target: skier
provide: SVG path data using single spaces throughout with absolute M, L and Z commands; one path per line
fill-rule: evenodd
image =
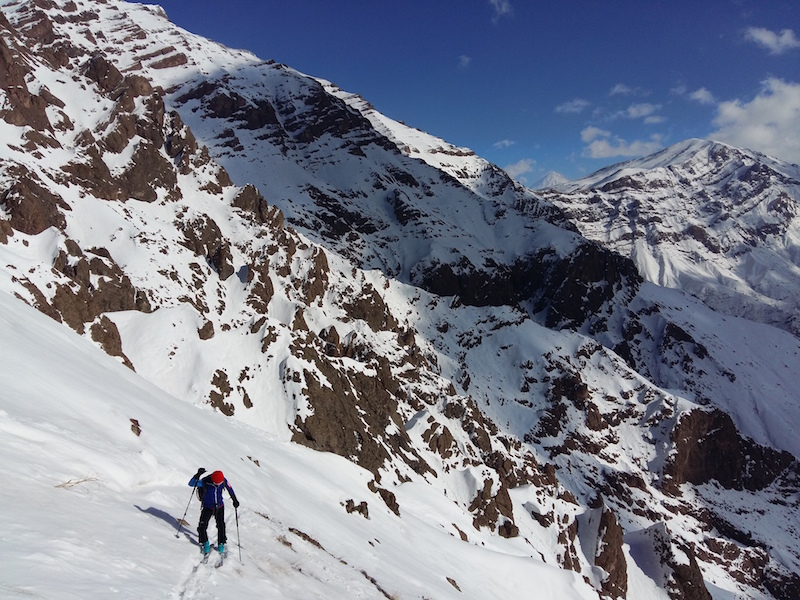
M 204 554 L 208 554 L 210 549 L 207 530 L 212 514 L 216 520 L 218 547 L 220 554 L 224 553 L 226 541 L 226 536 L 224 516 L 223 490 L 227 489 L 235 509 L 240 505 L 233 489 L 219 470 L 215 471 L 208 476 L 201 478 L 205 472 L 205 468 L 200 468 L 191 480 L 188 485 L 196 488 L 202 503 L 202 508 L 197 530 L 199 535 L 199 543 Z

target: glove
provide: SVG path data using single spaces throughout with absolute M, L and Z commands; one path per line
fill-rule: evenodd
M 232 501 L 234 508 L 238 508 L 240 503 L 239 503 L 238 499 L 234 497 L 232 500 Z
M 203 473 L 207 471 L 203 468 L 199 468 L 196 474 L 195 475 L 195 479 L 199 480 Z

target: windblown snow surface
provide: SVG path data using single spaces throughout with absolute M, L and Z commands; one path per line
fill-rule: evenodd
M 342 507 L 351 498 L 356 505 L 375 496 L 366 488 L 373 475 L 338 456 L 316 452 L 167 395 L 82 338 L 5 293 L 0 293 L 0 364 L 0 454 L 4 483 L 0 488 L 0 595 L 4 598 L 234 598 L 241 599 L 496 598 L 596 598 L 596 593 L 575 574 L 545 563 L 523 542 L 486 536 L 480 544 L 463 544 L 453 529 L 471 530 L 472 516 L 422 484 L 406 484 L 395 489 L 403 510 L 402 518 L 370 501 L 369 519 Z M 238 530 L 231 504 L 226 505 L 230 552 L 223 566 L 201 565 L 195 530 L 200 507 L 186 483 L 199 466 L 224 470 L 240 501 Z M 188 527 L 178 527 L 188 504 Z M 209 538 L 217 540 L 212 522 Z M 133 419 L 141 434 L 133 433 Z

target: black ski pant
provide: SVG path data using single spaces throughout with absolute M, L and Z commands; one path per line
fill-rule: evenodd
M 214 516 L 216 522 L 217 532 L 217 544 L 226 544 L 226 536 L 224 514 L 224 505 L 216 508 L 212 507 L 203 507 L 201 513 L 197 531 L 198 531 L 200 545 L 208 541 L 207 529 L 212 515 Z

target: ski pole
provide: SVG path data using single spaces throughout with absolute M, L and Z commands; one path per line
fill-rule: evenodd
M 178 522 L 179 527 L 175 537 L 177 538 L 180 536 L 181 528 L 186 522 L 185 519 L 187 513 L 193 497 L 195 492 L 194 487 L 191 492 L 190 498 L 183 516 Z
M 237 530 L 237 544 L 239 551 L 239 555 L 240 563 L 242 563 L 241 548 L 239 530 L 238 511 L 238 507 L 234 507 L 235 509 L 236 524 Z

